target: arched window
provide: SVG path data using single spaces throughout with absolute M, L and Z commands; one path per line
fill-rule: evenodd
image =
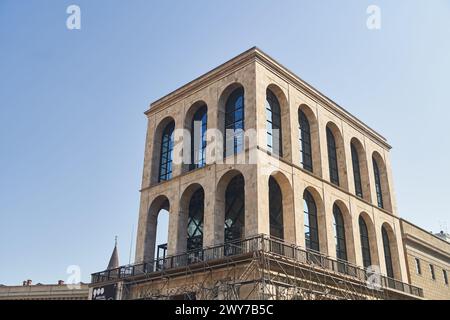
M 277 98 L 273 92 L 269 88 L 266 91 L 266 101 L 265 105 L 266 113 L 267 144 L 268 150 L 274 154 L 282 157 L 282 148 L 281 115 L 281 111 L 279 102 Z
M 334 184 L 339 186 L 339 180 L 338 161 L 337 156 L 336 143 L 335 138 L 330 128 L 328 127 L 326 128 L 327 138 L 328 159 L 329 165 L 330 181 Z
M 208 106 L 204 105 L 197 110 L 194 115 L 192 120 L 191 129 L 191 156 L 192 162 L 190 166 L 191 170 L 205 166 L 206 162 L 206 141 L 207 119 L 207 107 Z
M 312 197 L 311 193 L 306 190 L 303 195 L 304 205 L 304 217 L 305 223 L 304 221 L 305 233 L 305 247 L 311 250 L 320 251 L 319 244 L 318 226 L 317 213 L 317 207 L 313 197 Z
M 390 241 L 388 233 L 385 227 L 383 225 L 382 230 L 382 238 L 383 242 L 384 254 L 386 266 L 387 276 L 391 278 L 394 278 L 394 273 L 392 259 L 390 243 Z
M 354 179 L 355 191 L 355 193 L 358 197 L 363 198 L 363 193 L 362 189 L 361 176 L 360 165 L 358 153 L 356 148 L 354 144 L 352 142 L 351 144 L 351 150 L 352 162 Z
M 379 167 L 375 158 L 372 158 L 373 162 L 374 175 L 375 181 L 375 188 L 377 197 L 377 201 L 378 207 L 383 208 L 384 208 L 383 198 L 382 189 L 380 172 Z
M 364 267 L 366 268 L 372 265 L 369 236 L 368 229 L 363 217 L 361 216 L 360 215 L 359 220 L 360 238 L 362 254 L 363 262 Z
M 299 110 L 298 113 L 299 128 L 300 146 L 301 166 L 306 170 L 313 172 L 312 148 L 311 147 L 311 133 L 309 121 L 303 111 Z
M 163 131 L 161 141 L 160 163 L 159 170 L 159 182 L 169 180 L 172 178 L 172 165 L 173 157 L 174 135 L 174 128 L 175 124 L 172 120 L 169 124 L 167 124 Z
M 228 98 L 226 103 L 225 110 L 225 124 L 224 155 L 229 156 L 241 152 L 244 148 L 244 118 L 244 90 L 241 86 L 232 92 Z
M 227 187 L 225 194 L 225 233 L 224 231 L 225 242 L 227 242 L 240 239 L 244 237 L 245 219 L 245 197 L 244 180 L 243 176 L 239 174 L 231 180 Z
M 187 227 L 187 251 L 202 249 L 203 245 L 203 228 L 204 206 L 204 192 L 202 188 L 200 188 L 193 194 L 190 200 L 189 207 L 189 213 Z
M 272 236 L 280 239 L 284 239 L 283 218 L 283 212 L 282 193 L 280 187 L 274 178 L 270 176 L 269 181 L 269 204 L 270 226 L 270 236 Z
M 341 211 L 338 205 L 335 204 L 333 207 L 334 233 L 335 237 L 336 251 L 336 255 L 338 259 L 342 260 L 347 261 L 346 239 L 345 232 L 345 228 L 343 216 Z

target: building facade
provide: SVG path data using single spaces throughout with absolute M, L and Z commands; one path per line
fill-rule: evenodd
M 20 286 L 10 286 L 0 285 L 0 300 L 88 300 L 89 289 L 88 284 L 81 283 L 77 285 L 66 285 L 63 281 L 59 281 L 58 284 L 40 284 L 40 283 L 33 285 L 29 279 Z
M 257 48 L 252 48 L 155 102 L 146 113 L 148 123 L 136 249 L 136 265 L 93 274 L 93 285 L 120 282 L 124 289 L 124 298 L 230 298 L 231 291 L 236 298 L 266 298 L 270 299 L 297 298 L 341 298 L 396 299 L 423 298 L 423 291 L 411 277 L 403 235 L 402 222 L 397 212 L 389 152 L 391 148 L 386 139 Z M 168 244 L 155 249 L 158 217 L 161 210 L 169 211 Z M 304 277 L 317 277 L 306 285 Z M 449 269 L 448 260 L 440 266 Z M 164 282 L 169 273 L 170 284 Z M 149 280 L 148 274 L 156 276 Z M 367 285 L 371 280 L 375 286 Z

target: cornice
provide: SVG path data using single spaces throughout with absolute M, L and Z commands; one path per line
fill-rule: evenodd
M 191 81 L 172 92 L 153 102 L 145 113 L 147 115 L 158 111 L 166 106 L 172 105 L 178 101 L 207 86 L 225 76 L 256 61 L 274 73 L 307 96 L 318 103 L 332 113 L 364 132 L 386 148 L 391 149 L 392 147 L 387 143 L 386 138 L 364 123 L 342 107 L 306 82 L 258 48 L 253 47 L 197 78 Z

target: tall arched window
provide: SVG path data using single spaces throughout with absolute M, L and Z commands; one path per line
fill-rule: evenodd
M 244 237 L 245 219 L 245 195 L 244 180 L 243 176 L 239 174 L 231 180 L 227 187 L 225 194 L 225 233 L 224 231 L 225 242 L 227 242 L 240 239 Z
M 355 194 L 359 197 L 363 197 L 362 185 L 361 180 L 361 175 L 359 158 L 357 150 L 354 144 L 352 142 L 351 145 L 351 149 L 352 161 L 354 180 L 355 190 Z
M 281 115 L 281 111 L 279 102 L 277 98 L 273 92 L 269 88 L 266 91 L 266 101 L 265 105 L 266 113 L 267 144 L 268 150 L 274 154 L 282 157 L 282 148 Z
M 225 156 L 229 156 L 241 152 L 244 148 L 244 102 L 244 90 L 241 86 L 232 92 L 228 98 L 226 103 L 225 110 L 225 125 L 224 154 Z
M 345 232 L 345 228 L 343 216 L 341 211 L 338 205 L 335 204 L 333 207 L 334 233 L 335 237 L 336 251 L 336 255 L 338 259 L 342 260 L 347 261 L 346 239 Z
M 283 218 L 283 210 L 282 193 L 280 187 L 274 178 L 270 176 L 269 181 L 269 204 L 270 226 L 270 236 L 272 236 L 280 239 L 284 239 Z
M 372 265 L 369 236 L 368 229 L 363 217 L 361 216 L 360 215 L 359 220 L 360 238 L 362 254 L 363 262 L 364 267 L 366 268 Z
M 305 247 L 311 250 L 320 251 L 319 243 L 318 224 L 317 211 L 317 207 L 313 197 L 309 191 L 305 190 L 303 197 L 304 203 L 304 217 L 305 223 L 304 221 L 305 233 Z
M 193 194 L 190 200 L 189 207 L 189 213 L 187 227 L 187 251 L 202 249 L 203 245 L 203 228 L 204 206 L 204 192 L 202 188 L 200 188 Z
M 192 162 L 190 166 L 191 170 L 205 166 L 206 162 L 206 141 L 207 119 L 207 107 L 208 106 L 204 105 L 197 110 L 194 115 L 192 120 L 191 127 L 191 158 Z
M 378 207 L 383 208 L 384 208 L 383 198 L 382 189 L 380 172 L 379 167 L 375 158 L 372 158 L 373 162 L 374 175 L 375 181 L 375 188 L 377 197 L 377 201 Z
M 174 135 L 174 128 L 175 124 L 172 120 L 169 124 L 167 124 L 163 131 L 161 141 L 160 163 L 159 170 L 158 182 L 169 180 L 172 178 L 172 165 L 173 157 Z
M 389 235 L 384 225 L 382 228 L 382 238 L 383 242 L 384 254 L 386 266 L 387 276 L 391 278 L 394 278 L 394 273 L 392 259 L 390 243 Z
M 299 128 L 300 146 L 301 166 L 306 170 L 313 172 L 312 150 L 311 145 L 311 133 L 309 121 L 303 111 L 299 110 L 298 113 Z
M 339 187 L 339 179 L 338 162 L 335 138 L 330 128 L 328 126 L 326 129 L 327 137 L 327 141 L 328 159 L 329 165 L 330 181 L 334 184 L 338 185 Z

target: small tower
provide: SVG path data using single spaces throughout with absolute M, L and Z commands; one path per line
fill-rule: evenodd
M 110 260 L 108 264 L 107 269 L 108 270 L 114 269 L 119 267 L 119 260 L 117 246 L 117 235 L 115 238 L 115 244 Z

